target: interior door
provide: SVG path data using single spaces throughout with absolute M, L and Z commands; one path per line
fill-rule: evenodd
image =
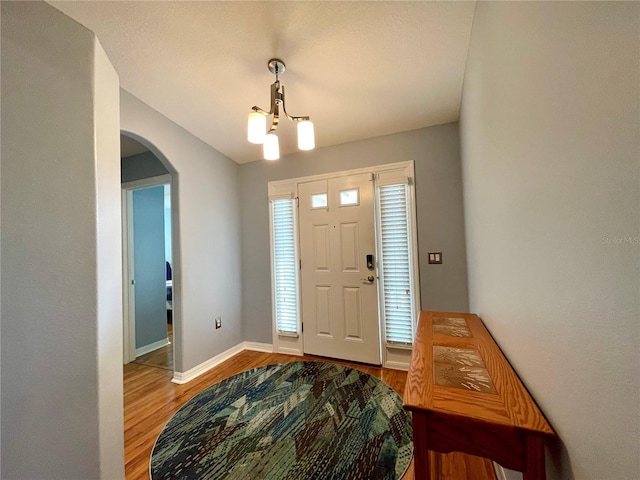
M 133 254 L 135 281 L 135 346 L 137 350 L 168 340 L 166 305 L 165 232 L 164 191 L 164 185 L 133 190 Z
M 367 173 L 298 184 L 303 336 L 305 353 L 380 365 L 381 361 L 375 262 L 367 263 L 367 255 L 372 259 L 375 252 L 375 240 L 372 174 Z

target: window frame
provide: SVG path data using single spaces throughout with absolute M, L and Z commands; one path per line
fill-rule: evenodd
M 277 195 L 270 195 L 269 202 L 269 225 L 270 247 L 271 275 L 272 324 L 274 344 L 274 350 L 276 348 L 284 353 L 302 354 L 302 351 L 295 348 L 296 344 L 301 342 L 302 333 L 301 322 L 300 273 L 299 267 L 300 257 L 299 249 L 298 228 L 297 197 L 292 193 Z M 290 201 L 292 205 L 292 210 L 293 214 L 292 218 L 294 250 L 294 258 L 296 309 L 296 332 L 278 331 L 278 310 L 276 302 L 276 282 L 275 259 L 274 224 L 274 201 L 281 201 L 283 200 Z
M 417 238 L 415 227 L 415 205 L 412 199 L 412 183 L 410 178 L 399 178 L 395 179 L 388 179 L 382 182 L 377 182 L 375 186 L 376 230 L 378 282 L 379 311 L 382 343 L 388 348 L 411 350 L 415 339 L 415 331 L 417 324 L 417 319 L 420 309 L 417 270 L 418 266 L 417 259 Z M 387 322 L 385 304 L 385 295 L 386 281 L 384 273 L 384 260 L 382 236 L 382 226 L 381 189 L 385 187 L 405 185 L 406 191 L 406 233 L 408 245 L 409 288 L 411 292 L 410 307 L 410 320 L 411 342 L 406 343 L 387 340 Z
M 312 194 L 311 199 L 311 203 L 310 208 L 313 210 L 323 210 L 321 209 L 327 210 L 328 208 L 328 193 L 326 192 L 322 192 L 324 193 L 320 193 Z M 322 196 L 323 194 L 325 201 L 325 205 L 319 206 L 314 206 L 313 203 L 313 197 L 318 196 Z
M 338 207 L 341 208 L 346 207 L 359 206 L 360 204 L 360 188 L 356 187 L 354 188 L 349 188 L 342 190 L 339 191 L 338 198 Z M 342 200 L 342 194 L 348 192 L 356 192 L 356 201 L 352 203 L 343 203 Z

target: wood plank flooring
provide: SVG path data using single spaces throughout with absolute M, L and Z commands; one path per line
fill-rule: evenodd
M 191 398 L 212 384 L 246 370 L 267 364 L 306 360 L 330 361 L 361 370 L 383 380 L 393 388 L 402 396 L 406 379 L 406 372 L 310 356 L 300 357 L 278 354 L 272 354 L 249 351 L 244 351 L 235 356 L 185 385 L 178 385 L 171 382 L 173 372 L 162 366 L 156 367 L 135 362 L 124 366 L 125 464 L 126 480 L 149 480 L 149 459 L 156 439 L 162 429 L 175 412 Z M 437 455 L 437 462 L 440 466 L 440 475 L 431 480 L 496 480 L 490 461 L 467 455 L 454 453 L 447 455 Z M 414 480 L 413 463 L 402 480 Z
M 172 325 L 168 323 L 168 339 L 170 344 L 143 355 L 136 358 L 134 363 L 162 368 L 173 371 L 174 368 L 173 363 L 173 336 Z

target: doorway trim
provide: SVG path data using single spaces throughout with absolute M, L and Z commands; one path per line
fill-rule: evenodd
M 134 267 L 133 230 L 133 190 L 169 184 L 171 188 L 171 195 L 173 196 L 172 174 L 166 174 L 138 180 L 121 184 L 122 218 L 122 230 L 123 292 L 123 363 L 126 364 L 136 360 L 135 332 L 135 296 L 133 286 L 133 281 L 135 277 Z

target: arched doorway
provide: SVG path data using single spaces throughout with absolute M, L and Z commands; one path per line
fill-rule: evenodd
M 174 337 L 174 324 L 179 321 L 180 316 L 174 307 L 177 297 L 176 274 L 179 269 L 178 254 L 174 256 L 178 224 L 173 219 L 175 210 L 172 206 L 177 192 L 175 170 L 167 159 L 148 141 L 131 133 L 121 132 L 121 162 L 123 255 L 123 364 L 134 362 L 173 371 L 176 352 Z

